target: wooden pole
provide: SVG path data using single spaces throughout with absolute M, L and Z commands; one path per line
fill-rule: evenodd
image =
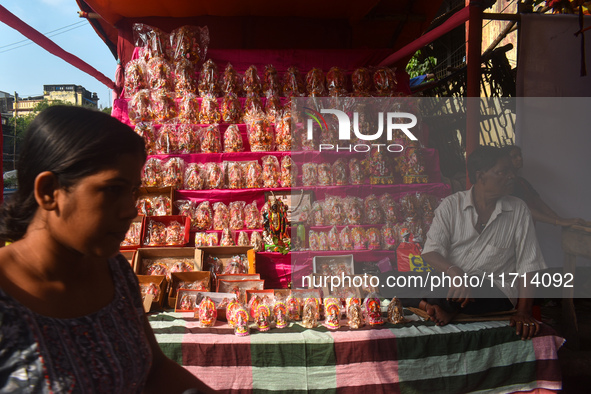
M 469 3 L 469 19 L 466 25 L 467 37 L 467 84 L 466 95 L 467 99 L 466 118 L 466 158 L 479 146 L 479 134 L 480 124 L 479 120 L 480 104 L 479 100 L 480 94 L 481 58 L 482 26 L 482 17 L 483 11 L 480 2 L 476 0 L 467 0 Z M 471 185 L 467 176 L 466 182 L 467 188 Z
M 2 120 L 0 116 L 0 174 L 2 174 L 2 178 L 0 181 L 0 203 L 2 203 L 3 199 L 3 191 L 4 187 L 3 174 L 3 137 L 4 137 L 2 129 Z M 4 246 L 3 242 L 0 242 L 0 246 Z M 8 102 L 8 97 L 7 99 L 7 104 Z
M 18 107 L 17 109 L 18 98 L 16 90 L 14 93 L 15 94 L 14 109 L 15 109 L 14 114 L 15 114 L 14 119 L 14 124 L 13 143 L 13 169 L 16 169 L 16 146 L 17 126 L 17 115 Z

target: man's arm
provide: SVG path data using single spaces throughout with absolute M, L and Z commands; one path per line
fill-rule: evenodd
M 511 326 L 516 327 L 516 334 L 521 336 L 523 340 L 530 339 L 539 333 L 539 323 L 533 318 L 531 313 L 532 311 L 534 299 L 534 288 L 531 286 L 527 287 L 523 279 L 520 283 L 519 296 L 516 309 L 518 311 L 511 317 L 510 324 Z
M 459 267 L 452 264 L 439 253 L 437 252 L 428 252 L 421 255 L 423 259 L 426 262 L 438 271 L 442 272 L 451 277 L 462 276 L 464 275 L 464 271 Z M 453 279 L 452 281 L 452 285 L 449 290 L 447 295 L 447 299 L 461 303 L 461 307 L 465 307 L 467 303 L 471 300 L 471 292 L 469 287 L 462 286 L 458 287 L 453 287 Z

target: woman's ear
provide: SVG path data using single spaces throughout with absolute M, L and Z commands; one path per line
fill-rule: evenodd
M 35 198 L 39 206 L 43 209 L 49 211 L 55 210 L 57 207 L 57 201 L 56 197 L 59 190 L 59 184 L 55 175 L 55 174 L 49 171 L 45 171 L 36 176 L 34 187 Z

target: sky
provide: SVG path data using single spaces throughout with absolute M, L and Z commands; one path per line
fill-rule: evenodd
M 62 84 L 73 84 L 82 86 L 91 92 L 96 92 L 99 98 L 99 107 L 110 107 L 112 98 L 109 88 L 91 76 L 83 72 L 61 59 L 51 54 L 10 27 L 0 22 L 0 90 L 14 95 L 15 90 L 20 97 L 43 95 L 43 85 Z M 112 80 L 115 79 L 116 61 L 106 45 L 95 32 L 87 20 L 78 16 L 79 9 L 75 0 L 0 0 L 0 4 L 30 26 L 47 36 L 62 48 L 83 60 Z

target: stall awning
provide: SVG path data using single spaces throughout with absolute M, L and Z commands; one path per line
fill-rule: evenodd
M 155 25 L 164 30 L 171 30 L 183 24 L 205 25 L 209 27 L 211 39 L 210 47 L 220 49 L 285 49 L 330 48 L 334 49 L 389 48 L 394 52 L 422 35 L 429 27 L 443 0 L 370 0 L 366 1 L 352 0 L 300 0 L 292 2 L 279 2 L 271 0 L 125 0 L 76 0 L 82 11 L 98 13 L 100 19 L 89 19 L 97 33 L 106 42 L 116 58 L 120 31 L 129 30 L 132 23 L 137 22 Z

